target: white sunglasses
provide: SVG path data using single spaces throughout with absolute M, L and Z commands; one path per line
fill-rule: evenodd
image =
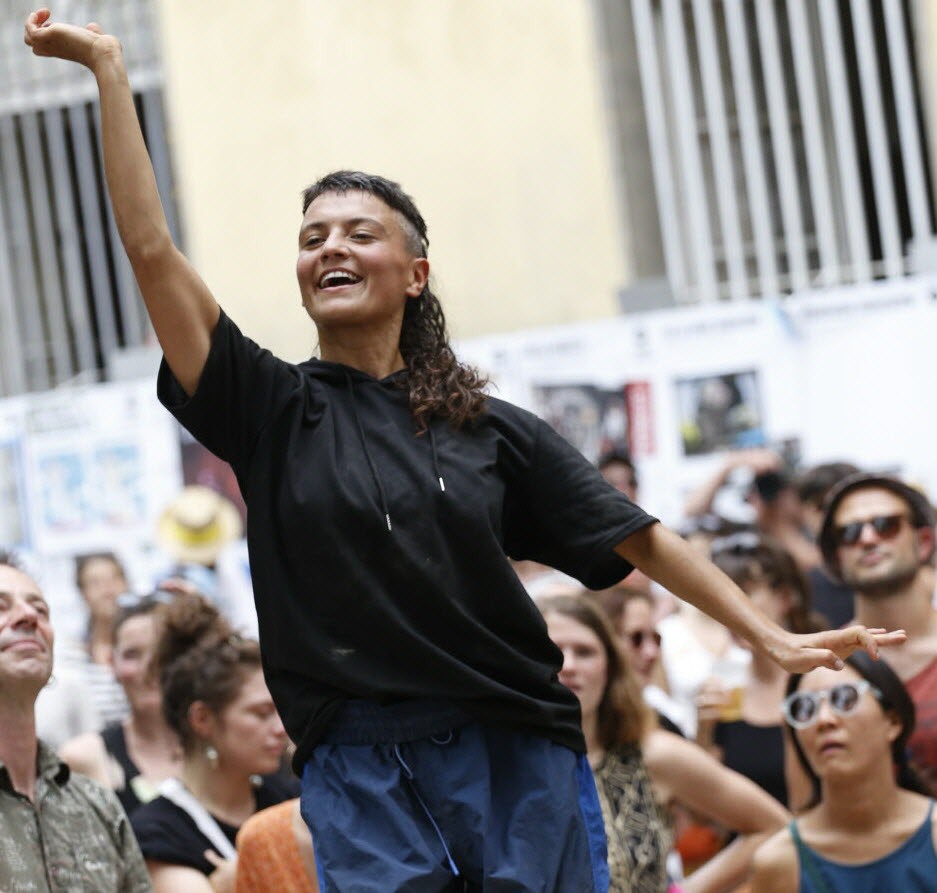
M 844 682 L 830 688 L 814 692 L 797 691 L 788 696 L 783 703 L 782 710 L 787 723 L 794 728 L 803 729 L 812 726 L 817 720 L 822 702 L 828 700 L 831 710 L 839 716 L 847 716 L 855 712 L 859 705 L 862 695 L 869 690 L 880 701 L 882 692 L 865 679 L 853 682 Z

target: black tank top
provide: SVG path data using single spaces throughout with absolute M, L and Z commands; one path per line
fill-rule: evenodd
M 730 768 L 746 776 L 784 805 L 787 806 L 787 793 L 784 770 L 784 754 L 783 733 L 781 725 L 757 726 L 741 720 L 732 722 L 718 722 L 714 731 L 714 742 L 723 750 L 723 763 Z
M 129 755 L 123 726 L 119 722 L 107 726 L 102 730 L 101 735 L 106 751 L 119 765 L 123 771 L 124 777 L 123 787 L 114 791 L 128 816 L 140 805 L 153 797 L 147 797 L 141 799 L 136 789 L 141 785 L 134 785 L 133 780 L 141 775 L 139 768 L 134 764 Z

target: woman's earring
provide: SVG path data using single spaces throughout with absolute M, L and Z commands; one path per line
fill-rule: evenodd
M 205 747 L 205 755 L 212 769 L 218 769 L 219 753 L 213 745 L 210 744 Z

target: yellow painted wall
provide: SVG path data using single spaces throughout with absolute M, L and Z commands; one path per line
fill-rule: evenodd
M 433 273 L 455 338 L 616 314 L 616 289 L 627 279 L 617 210 L 590 4 L 584 0 L 286 0 L 273 5 L 231 0 L 208 13 L 205 3 L 157 0 L 167 84 L 168 116 L 188 253 L 221 302 L 250 335 L 275 352 L 294 360 L 308 355 L 315 333 L 300 307 L 293 273 L 302 187 L 330 170 L 345 167 L 369 170 L 399 180 L 415 198 L 429 224 Z

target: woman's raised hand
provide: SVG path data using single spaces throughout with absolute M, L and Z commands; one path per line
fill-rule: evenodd
M 24 41 L 32 50 L 35 55 L 58 58 L 79 63 L 92 70 L 97 60 L 109 54 L 121 52 L 120 43 L 114 36 L 104 34 L 98 23 L 91 23 L 84 27 L 61 23 L 52 22 L 50 9 L 40 8 L 29 15 L 25 23 Z

